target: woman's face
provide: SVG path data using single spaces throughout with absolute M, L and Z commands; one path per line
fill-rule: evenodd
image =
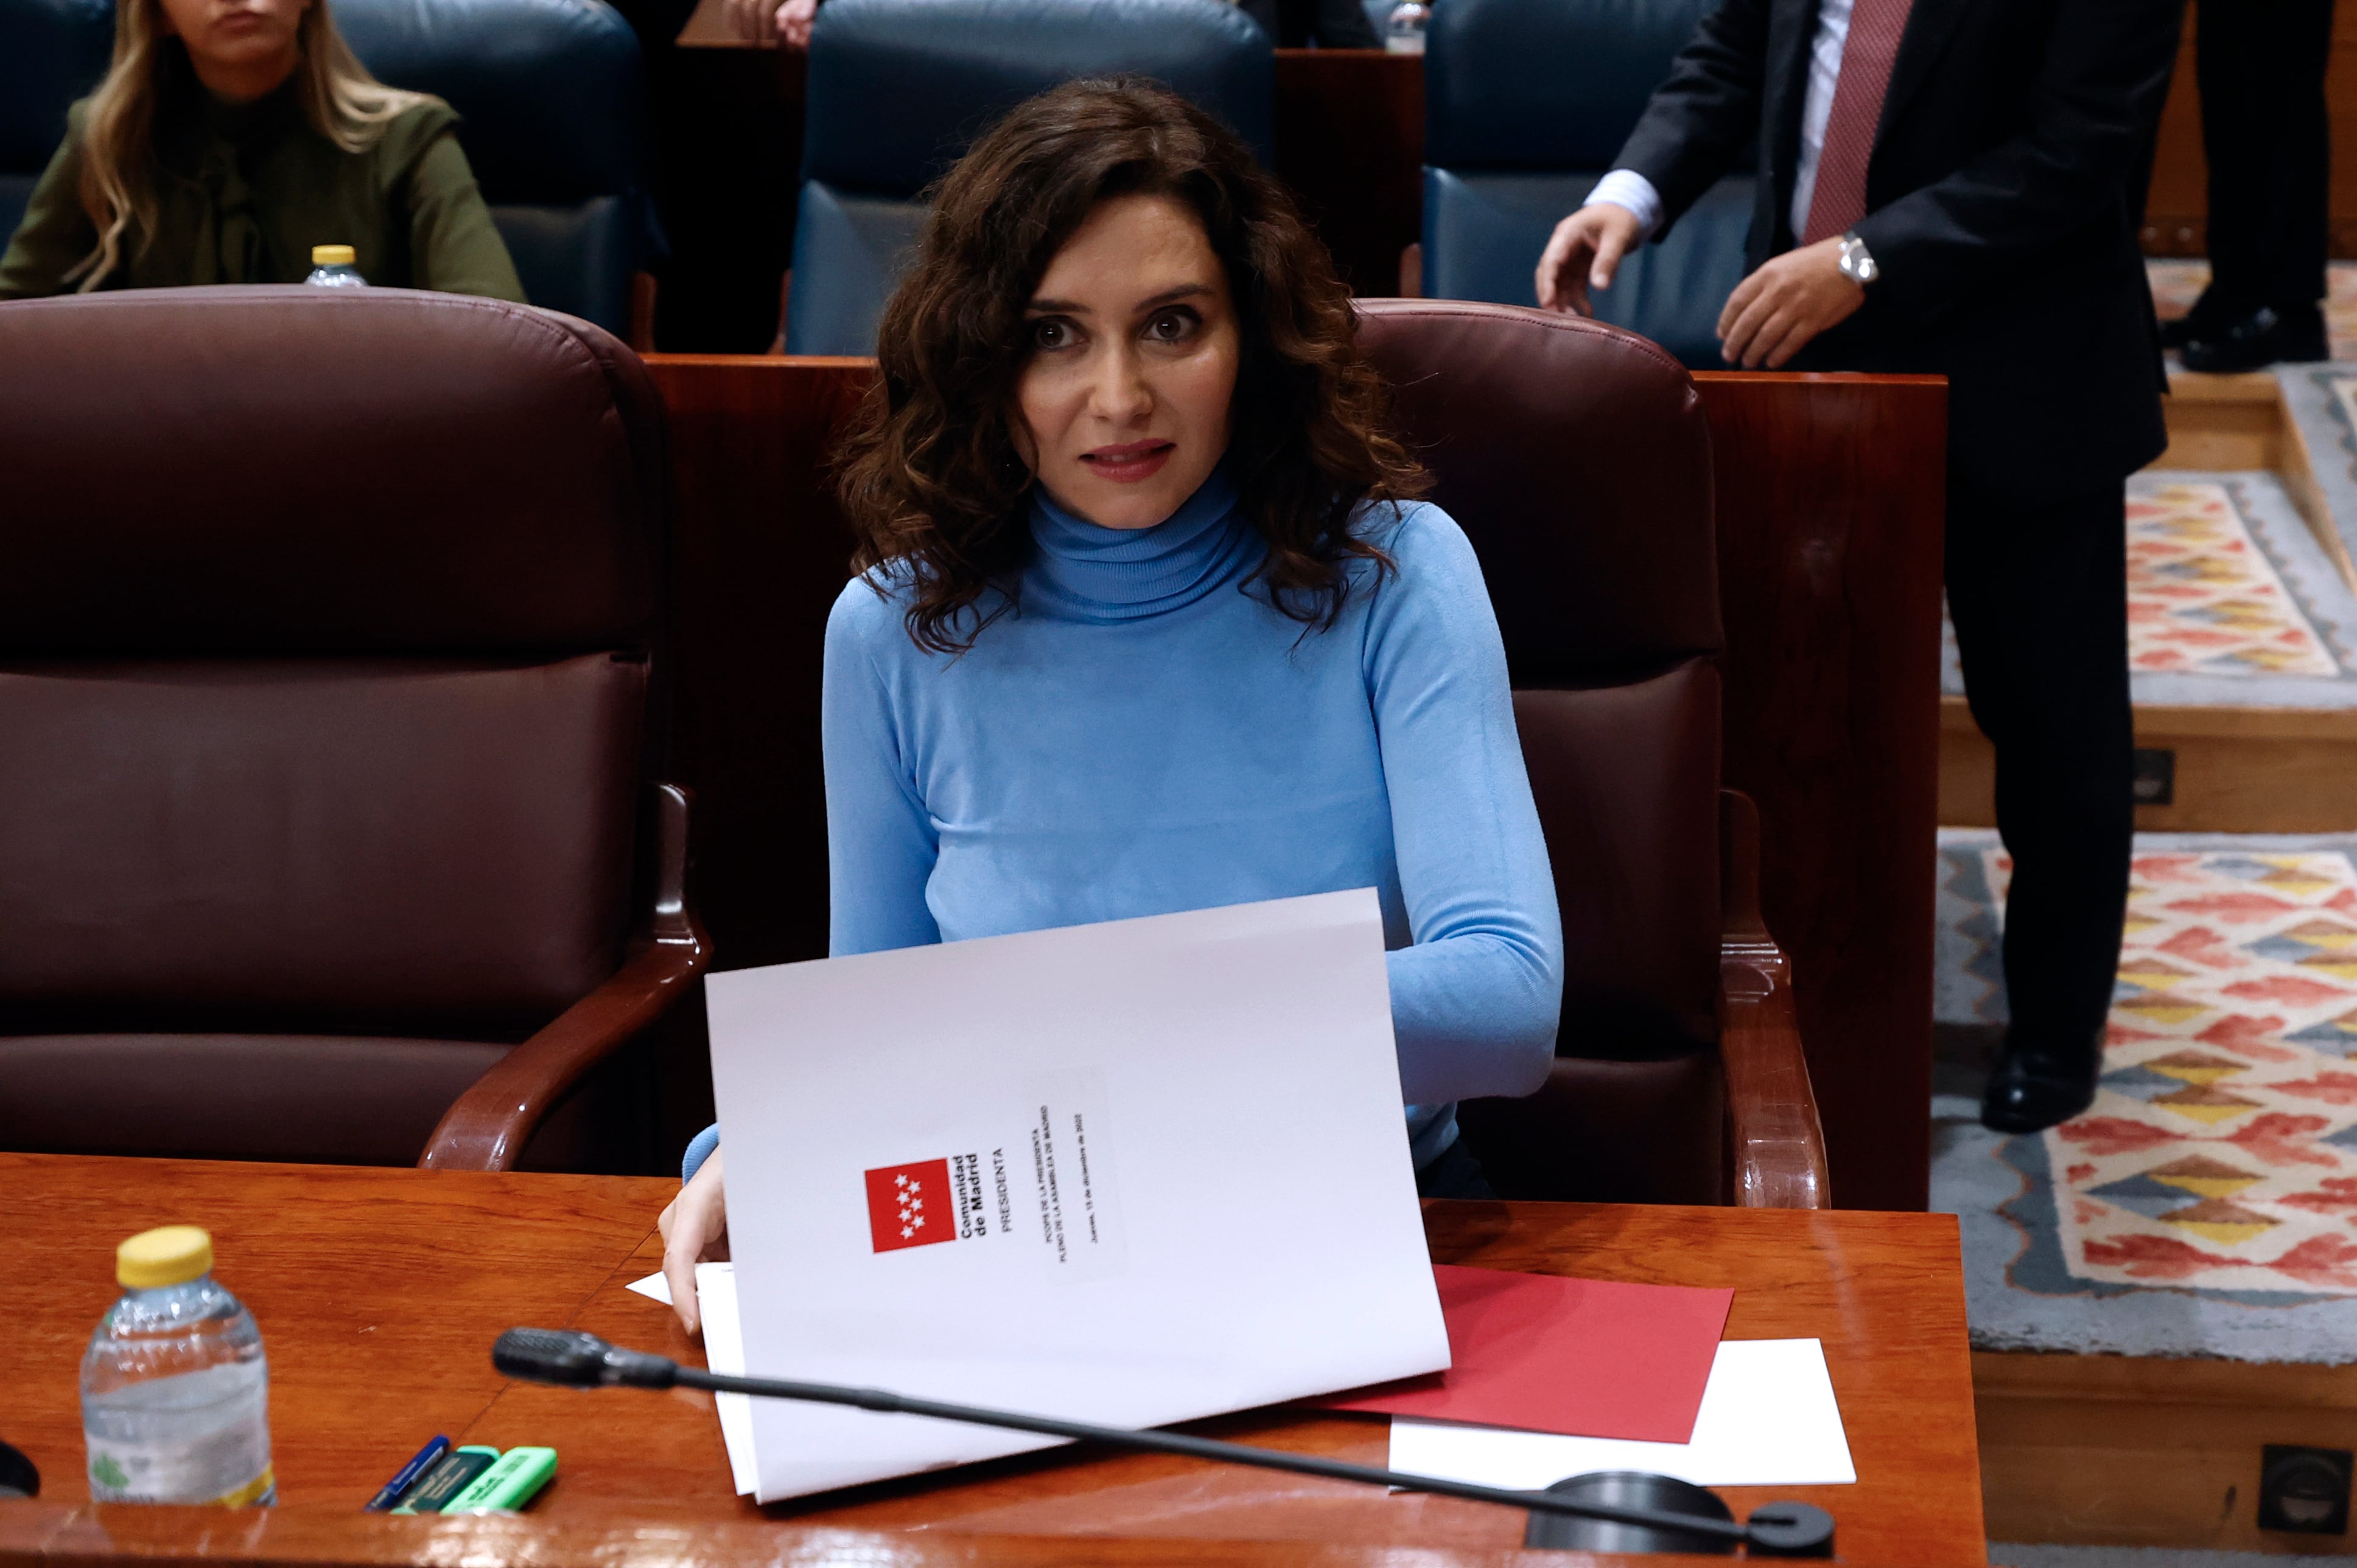
M 199 81 L 217 96 L 231 102 L 252 101 L 273 91 L 292 73 L 300 58 L 297 28 L 312 0 L 159 0 L 167 29 L 182 38 Z
M 1184 204 L 1163 195 L 1135 195 L 1108 200 L 1094 210 L 1049 263 L 1028 306 L 1029 358 L 1017 385 L 1017 441 L 1039 481 L 1064 509 L 1103 527 L 1128 530 L 1149 528 L 1169 518 L 1211 474 L 1226 450 L 1242 344 L 1226 274 L 1196 216 Z

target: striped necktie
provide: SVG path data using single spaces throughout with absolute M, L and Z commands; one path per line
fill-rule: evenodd
M 1847 232 L 1866 215 L 1867 173 L 1895 59 L 1911 9 L 1912 0 L 1855 0 L 1822 147 L 1803 246 Z

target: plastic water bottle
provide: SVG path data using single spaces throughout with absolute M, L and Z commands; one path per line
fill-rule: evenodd
M 94 1500 L 244 1506 L 275 1501 L 267 1420 L 267 1366 L 259 1330 L 242 1304 L 211 1279 L 212 1250 L 210 1234 L 196 1227 L 174 1226 L 142 1232 L 117 1248 L 117 1278 L 125 1292 L 100 1322 L 81 1363 L 81 1380 L 91 1496 Z
M 1430 5 L 1423 0 L 1402 0 L 1390 10 L 1385 35 L 1385 48 L 1389 53 L 1420 55 L 1425 52 L 1426 32 L 1431 12 Z
M 315 268 L 305 280 L 308 285 L 341 288 L 366 286 L 366 279 L 356 270 L 356 252 L 350 245 L 331 244 L 313 246 L 311 258 Z

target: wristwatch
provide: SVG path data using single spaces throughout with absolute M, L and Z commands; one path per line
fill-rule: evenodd
M 1844 235 L 1840 242 L 1838 265 L 1842 274 L 1862 286 L 1873 284 L 1878 276 L 1878 266 L 1863 240 L 1853 231 Z

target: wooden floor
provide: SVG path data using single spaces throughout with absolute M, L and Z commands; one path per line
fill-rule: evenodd
M 2272 1443 L 2346 1448 L 2357 1443 L 2357 1368 L 2093 1356 L 1979 1352 L 1972 1357 L 1986 1526 L 1991 1541 L 2346 1555 L 2353 1550 L 2350 1537 L 2262 1532 L 2255 1521 L 2262 1447 Z
M 2138 807 L 2136 820 L 2140 831 L 2220 832 L 2320 832 L 2357 831 L 2357 710 L 2196 706 L 2138 706 L 2136 745 L 2174 754 L 2172 803 Z M 2272 470 L 2279 475 L 2317 539 L 2355 593 L 2357 568 L 2330 521 L 2306 444 L 2286 411 L 2272 374 L 2179 377 L 2167 405 L 2171 444 L 2154 467 L 2210 471 Z M 1938 820 L 1948 827 L 1994 827 L 1994 755 L 1960 697 L 1943 698 Z
M 2136 712 L 2136 745 L 2174 753 L 2173 803 L 2137 807 L 2136 828 L 2149 832 L 2282 833 L 2357 832 L 2357 710 L 2295 709 L 2197 706 L 2139 706 Z M 1994 750 L 1976 728 L 1963 697 L 1942 698 L 1938 820 L 1945 827 L 1994 827 Z

